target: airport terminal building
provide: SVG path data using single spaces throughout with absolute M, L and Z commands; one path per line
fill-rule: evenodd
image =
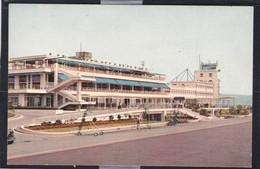
M 8 90 L 9 95 L 8 97 L 14 106 L 27 107 L 52 107 L 66 110 L 70 110 L 90 108 L 94 109 L 127 108 L 142 108 L 146 104 L 153 108 L 172 107 L 178 98 L 183 97 L 187 103 L 199 103 L 209 106 L 214 104 L 214 100 L 219 98 L 219 81 L 217 63 L 213 64 L 209 64 L 201 63 L 201 69 L 194 72 L 194 81 L 186 81 L 166 82 L 164 75 L 156 73 L 152 73 L 143 67 L 139 67 L 102 61 L 97 61 L 92 58 L 92 53 L 88 52 L 77 52 L 75 56 L 68 57 L 64 56 L 41 55 L 13 58 L 9 59 Z

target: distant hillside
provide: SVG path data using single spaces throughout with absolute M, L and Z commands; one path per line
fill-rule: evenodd
M 235 105 L 239 105 L 237 104 L 244 105 L 252 105 L 252 95 L 242 95 L 228 94 L 221 94 L 220 97 L 231 96 L 235 96 Z

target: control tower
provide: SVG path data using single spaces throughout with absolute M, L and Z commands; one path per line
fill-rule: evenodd
M 194 72 L 194 80 L 197 81 L 202 82 L 213 83 L 214 87 L 214 99 L 218 98 L 219 96 L 219 91 L 220 87 L 219 83 L 220 83 L 219 75 L 220 69 L 217 69 L 217 63 L 205 63 L 201 62 L 200 67 L 200 69 Z

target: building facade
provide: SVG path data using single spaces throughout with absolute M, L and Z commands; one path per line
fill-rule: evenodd
M 167 83 L 162 75 L 149 72 L 147 69 L 128 65 L 94 60 L 90 52 L 77 52 L 75 56 L 68 57 L 62 56 L 43 55 L 12 58 L 9 61 L 9 74 L 8 83 L 9 95 L 8 97 L 14 106 L 27 107 L 52 107 L 67 110 L 71 110 L 87 108 L 96 109 L 125 108 L 141 108 L 148 104 L 151 107 L 171 107 L 174 102 L 174 97 L 185 97 L 186 101 L 195 103 L 212 104 L 214 99 L 218 97 L 219 85 L 218 72 L 214 66 L 208 67 L 202 63 L 202 69 L 195 72 L 195 80 L 192 82 L 179 82 Z
M 165 106 L 170 105 L 171 97 L 166 93 L 170 93 L 170 88 L 166 83 L 165 79 L 156 74 L 151 73 L 143 68 L 139 68 L 127 65 L 113 63 L 93 60 L 91 54 L 85 52 L 81 53 L 77 52 L 76 56 L 72 57 L 44 55 L 40 56 L 34 56 L 14 58 L 9 60 L 9 77 L 8 81 L 9 91 L 9 98 L 13 105 L 22 107 L 29 106 L 39 106 L 56 107 L 62 109 L 75 109 L 91 107 L 99 109 L 100 108 L 137 107 L 144 105 L 145 102 L 155 106 Z

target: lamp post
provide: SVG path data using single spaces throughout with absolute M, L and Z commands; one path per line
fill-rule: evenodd
M 81 122 L 79 126 L 79 130 L 77 134 L 78 135 L 82 135 L 81 131 L 83 126 L 84 121 L 85 123 L 85 118 L 87 115 L 87 110 L 83 115 Z
M 149 105 L 146 103 L 144 107 L 145 111 L 145 116 L 149 117 L 147 118 L 148 120 L 148 128 L 151 129 L 150 119 L 149 110 Z

